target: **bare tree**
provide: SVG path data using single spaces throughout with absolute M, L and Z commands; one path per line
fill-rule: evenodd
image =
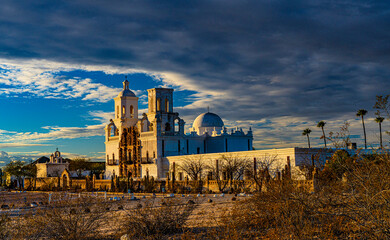
M 345 121 L 343 125 L 340 127 L 340 131 L 338 132 L 329 132 L 329 138 L 328 138 L 332 143 L 336 149 L 345 148 L 351 143 L 350 138 L 350 133 L 349 129 L 350 123 L 347 121 Z
M 223 169 L 222 169 L 220 164 L 221 160 L 219 159 L 215 159 L 214 162 L 214 164 L 210 164 L 209 166 L 209 170 L 211 171 L 213 177 L 216 181 L 218 186 L 219 191 L 222 192 L 224 191 L 228 183 L 223 177 Z
M 184 160 L 179 163 L 178 164 L 178 169 L 181 170 L 187 174 L 192 180 L 196 181 L 201 180 L 203 176 L 202 175 L 207 168 L 208 170 L 208 166 L 207 164 L 202 158 L 202 156 L 190 156 L 185 158 L 184 159 Z
M 230 154 L 231 155 L 223 155 L 217 160 L 215 165 L 209 167 L 216 178 L 219 189 L 222 193 L 226 187 L 228 182 L 230 183 L 230 189 L 234 188 L 233 187 L 233 180 L 239 180 L 243 176 L 246 171 L 250 170 L 251 166 L 251 162 L 248 158 Z
M 274 172 L 278 170 L 276 164 L 278 157 L 277 155 L 265 155 L 263 156 L 254 158 L 253 164 L 253 168 L 251 172 L 251 175 L 256 184 L 257 190 L 260 191 L 262 190 L 264 183 L 268 182 L 270 179 L 270 172 Z
M 199 156 L 195 155 L 197 156 L 189 156 L 185 157 L 183 161 L 180 161 L 177 165 L 177 169 L 182 171 L 194 181 L 191 185 L 192 185 L 194 191 L 198 192 L 202 191 L 203 186 L 203 182 L 202 181 L 206 175 L 204 173 L 209 167 L 207 163 L 202 157 L 203 156 Z
M 390 96 L 390 95 L 385 95 L 387 96 L 376 96 L 376 102 L 373 108 L 378 110 L 378 114 L 376 115 L 383 115 L 387 117 L 387 119 L 390 119 L 390 104 L 388 100 Z

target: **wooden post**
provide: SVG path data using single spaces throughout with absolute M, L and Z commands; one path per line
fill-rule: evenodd
M 257 173 L 257 163 L 256 158 L 254 158 L 253 169 L 253 175 L 254 179 L 256 179 Z
M 210 176 L 208 173 L 207 178 L 207 189 L 210 190 L 209 188 L 209 184 Z
M 97 175 L 93 174 L 92 183 L 92 189 L 95 189 L 96 176 Z
M 171 167 L 173 167 L 172 176 L 172 191 L 174 191 L 175 187 L 175 171 L 176 165 L 175 167 L 175 162 L 173 162 L 173 166 Z
M 216 161 L 216 176 L 217 180 L 220 180 L 219 175 L 219 162 L 217 158 Z
M 286 173 L 288 178 L 291 179 L 291 167 L 290 156 L 287 156 L 287 170 L 286 168 L 287 172 Z

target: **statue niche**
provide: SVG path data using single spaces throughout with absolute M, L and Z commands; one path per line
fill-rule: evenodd
M 120 170 L 119 177 L 128 177 L 139 178 L 141 173 L 140 174 L 141 152 L 141 142 L 139 139 L 140 135 L 138 130 L 136 126 L 132 126 L 134 127 L 124 128 L 119 145 L 119 172 Z

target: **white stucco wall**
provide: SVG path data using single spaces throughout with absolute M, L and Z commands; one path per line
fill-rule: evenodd
M 36 163 L 37 169 L 37 176 L 38 178 L 49 177 L 57 177 L 66 169 L 68 169 L 69 165 L 69 163 L 38 163 L 37 165 Z
M 287 163 L 287 159 L 289 158 L 292 172 L 292 177 L 295 179 L 304 179 L 303 175 L 299 168 L 302 164 L 307 164 L 307 159 L 311 159 L 312 155 L 318 156 L 325 161 L 326 157 L 331 156 L 328 154 L 323 154 L 323 149 L 315 148 L 310 149 L 300 148 L 286 148 L 282 149 L 277 149 L 261 150 L 249 151 L 227 152 L 222 153 L 200 154 L 180 156 L 171 156 L 164 158 L 164 165 L 163 169 L 167 172 L 171 166 L 174 161 L 177 167 L 181 162 L 187 159 L 198 159 L 200 158 L 207 163 L 205 164 L 211 165 L 215 164 L 215 159 L 220 159 L 223 155 L 227 157 L 235 157 L 247 159 L 252 165 L 255 157 L 257 161 L 259 167 L 259 162 L 262 161 L 268 162 L 272 161 L 272 164 L 269 169 L 271 176 L 275 176 L 277 171 L 282 171 Z M 166 174 L 162 172 L 161 177 L 162 175 L 164 179 Z M 182 174 L 185 176 L 187 175 L 184 173 Z

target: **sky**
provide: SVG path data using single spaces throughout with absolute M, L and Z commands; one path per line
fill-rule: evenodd
M 113 98 L 118 94 L 126 76 L 134 93 L 139 97 L 139 107 L 141 112 L 147 108 L 147 89 L 155 87 L 169 87 L 174 89 L 174 108 L 185 121 L 187 131 L 195 117 L 209 109 L 221 117 L 227 127 L 242 127 L 246 132 L 250 126 L 254 132 L 254 148 L 261 149 L 307 146 L 307 140 L 301 131 L 310 127 L 312 147 L 323 147 L 322 131 L 315 125 L 322 120 L 326 122 L 325 132 L 338 132 L 345 121 L 349 121 L 352 141 L 362 148 L 364 143 L 361 119 L 355 116 L 358 109 L 369 110 L 365 118 L 368 147 L 379 147 L 379 129 L 373 107 L 377 95 L 390 95 L 390 3 L 386 1 L 318 1 L 314 0 L 300 1 L 255 0 L 239 1 L 226 0 L 190 1 L 22 1 L 3 0 L 0 7 L 0 166 L 17 159 L 28 161 L 44 156 L 48 156 L 58 148 L 66 158 L 85 157 L 95 161 L 104 160 L 104 127 L 113 116 L 114 106 Z M 389 130 L 390 125 L 386 119 L 383 123 L 383 131 Z M 384 134 L 384 144 L 389 146 L 389 135 Z

